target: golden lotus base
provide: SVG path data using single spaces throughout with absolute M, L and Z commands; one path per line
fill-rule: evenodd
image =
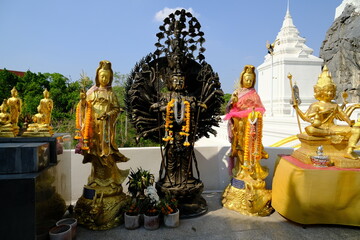
M 83 196 L 80 197 L 77 202 L 75 208 L 75 213 L 78 220 L 78 223 L 89 229 L 94 230 L 107 230 L 118 226 L 123 223 L 123 217 L 124 209 L 126 204 L 127 196 L 123 193 L 118 194 L 110 196 L 98 196 L 93 199 L 88 199 Z
M 224 191 L 222 201 L 223 206 L 231 210 L 234 210 L 244 215 L 253 216 L 268 216 L 274 211 L 271 205 L 271 190 L 261 189 L 256 189 L 250 190 L 237 188 L 229 184 Z
M 43 125 L 35 124 L 30 124 L 28 128 L 26 130 L 22 135 L 22 137 L 51 137 L 54 133 L 53 128 L 47 124 Z
M 15 137 L 14 134 L 15 133 L 11 130 L 0 130 L 0 137 L 4 137 L 6 138 L 11 137 Z
M 346 139 L 341 140 L 335 139 L 330 138 L 332 137 L 316 137 L 310 136 L 306 134 L 297 134 L 298 137 L 301 143 L 301 147 L 293 152 L 291 156 L 297 159 L 306 164 L 312 164 L 311 160 L 311 156 L 317 155 L 317 149 L 319 146 L 323 146 L 323 154 L 330 157 L 331 165 L 342 168 L 360 168 L 360 160 L 356 159 L 350 159 L 344 157 L 348 144 L 348 140 Z M 340 142 L 333 142 L 337 140 Z

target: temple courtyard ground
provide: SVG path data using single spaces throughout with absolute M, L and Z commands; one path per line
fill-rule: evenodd
M 153 239 L 160 240 L 181 239 L 192 240 L 196 239 L 217 240 L 231 240 L 240 239 L 245 240 L 249 239 L 254 240 L 297 240 L 318 239 L 335 240 L 346 239 L 351 240 L 360 239 L 360 227 L 345 226 L 337 225 L 308 225 L 304 226 L 287 220 L 276 212 L 267 217 L 250 217 L 222 207 L 221 202 L 221 192 L 210 192 L 202 194 L 208 203 L 208 212 L 201 216 L 189 219 L 181 219 L 179 228 L 168 228 L 162 225 L 156 230 L 150 231 L 141 227 L 135 230 L 129 230 L 125 229 L 124 225 L 105 231 L 96 231 L 88 230 L 78 225 L 77 240 L 113 240 L 117 239 L 140 240 L 144 239 L 149 240 Z

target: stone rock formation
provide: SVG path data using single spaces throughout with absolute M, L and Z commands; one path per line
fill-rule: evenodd
M 359 102 L 360 98 L 360 12 L 357 11 L 357 6 L 351 4 L 347 4 L 341 15 L 337 17 L 327 32 L 325 39 L 320 49 L 320 57 L 324 60 L 324 64 L 327 65 L 337 86 L 337 101 L 342 102 L 341 93 L 347 89 L 349 95 L 348 102 Z

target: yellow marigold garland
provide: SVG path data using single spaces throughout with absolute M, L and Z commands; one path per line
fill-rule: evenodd
M 173 113 L 173 111 L 172 109 L 174 105 L 175 99 L 173 99 L 169 102 L 168 103 L 166 109 L 165 126 L 165 135 L 163 139 L 163 141 L 173 141 L 172 132 L 170 129 L 173 127 L 173 122 L 172 118 L 171 113 Z
M 255 117 L 251 112 L 248 116 L 246 123 L 245 133 L 244 140 L 244 168 L 250 168 L 249 163 L 252 165 L 254 164 L 254 161 L 258 161 L 261 159 L 262 143 L 262 114 L 259 112 L 255 112 Z M 252 123 L 252 119 L 251 121 L 252 116 L 254 116 L 256 120 L 256 123 Z M 253 129 L 255 129 L 255 132 L 252 132 L 252 126 L 253 124 Z M 250 145 L 250 140 L 254 140 L 251 143 Z
M 75 135 L 74 139 L 81 139 L 80 130 L 81 132 L 81 105 L 80 101 L 77 105 L 76 110 L 76 128 Z
M 182 132 L 180 132 L 180 135 L 185 135 L 186 137 L 185 141 L 183 145 L 186 146 L 190 146 L 190 144 L 188 140 L 189 133 L 190 129 L 190 104 L 189 102 L 185 100 L 184 102 L 185 106 L 185 124 L 186 125 L 182 126 Z
M 88 100 L 87 105 L 85 119 L 85 124 L 83 136 L 84 138 L 84 144 L 82 148 L 84 150 L 89 150 L 89 146 L 88 145 L 90 133 L 92 131 L 91 126 L 91 122 L 92 106 L 90 102 Z
M 173 110 L 175 99 L 170 99 L 172 100 L 168 102 L 166 109 L 165 124 L 165 135 L 163 139 L 163 141 L 170 141 L 171 144 L 173 140 L 173 131 L 171 130 L 173 127 L 173 118 L 175 118 L 171 115 L 175 112 Z M 185 100 L 184 102 L 185 108 L 185 116 L 184 121 L 185 119 L 185 124 L 182 128 L 182 132 L 180 132 L 180 135 L 187 136 L 183 145 L 186 146 L 190 146 L 188 139 L 190 128 L 190 110 L 190 104 L 189 102 Z

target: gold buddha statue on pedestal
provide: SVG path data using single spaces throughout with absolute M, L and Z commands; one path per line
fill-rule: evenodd
M 7 100 L 4 100 L 0 107 L 0 137 L 14 137 L 14 134 L 11 122 L 11 118 L 9 113 L 7 112 L 8 108 L 6 101 Z
M 25 132 L 24 132 L 22 136 L 25 137 L 49 137 L 53 135 L 53 129 L 50 124 L 51 118 L 51 114 L 53 107 L 53 103 L 52 99 L 49 98 L 49 93 L 47 89 L 45 89 L 43 93 L 44 94 L 44 98 L 40 100 L 40 103 L 37 108 L 38 111 L 39 112 L 32 117 L 33 123 L 28 125 L 28 126 Z
M 14 131 L 14 135 L 17 136 L 19 132 L 19 127 L 18 125 L 19 117 L 21 113 L 22 102 L 20 98 L 18 96 L 18 92 L 16 88 L 14 86 L 13 89 L 11 91 L 11 96 L 7 101 L 7 105 L 9 106 L 10 114 L 10 120 Z
M 311 156 L 315 155 L 318 147 L 323 145 L 323 151 L 330 159 L 333 165 L 340 167 L 356 168 L 360 167 L 360 156 L 353 151 L 358 147 L 356 145 L 360 137 L 360 120 L 354 121 L 349 118 L 355 109 L 360 107 L 360 103 L 347 107 L 345 103 L 341 106 L 334 102 L 336 95 L 336 87 L 328 70 L 327 66 L 324 66 L 322 73 L 319 75 L 317 83 L 314 87 L 314 96 L 318 101 L 311 104 L 305 113 L 300 110 L 298 105 L 295 100 L 293 106 L 299 116 L 305 121 L 311 124 L 305 128 L 305 133 L 298 134 L 298 137 L 301 142 L 301 147 L 292 154 L 292 156 L 307 164 L 311 164 Z M 335 120 L 345 121 L 346 125 L 338 125 Z

